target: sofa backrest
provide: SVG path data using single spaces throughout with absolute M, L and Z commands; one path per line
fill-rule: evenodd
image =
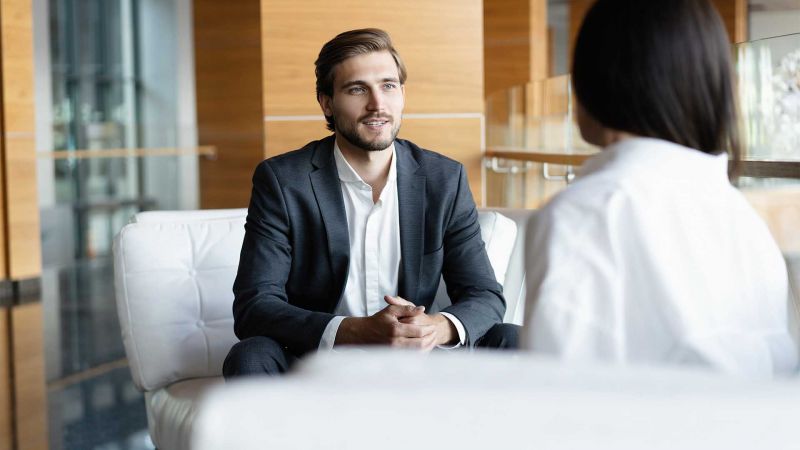
M 233 300 L 232 286 L 236 273 L 244 232 L 246 209 L 230 210 L 140 212 L 115 238 L 114 251 L 115 290 L 123 340 L 135 385 L 141 390 L 150 391 L 182 379 L 220 375 L 223 361 L 230 348 L 237 340 L 233 332 L 232 304 Z M 480 210 L 479 221 L 489 257 L 498 279 L 509 291 L 506 320 L 521 323 L 520 307 L 515 303 L 524 299 L 522 260 L 524 252 L 519 241 L 524 237 L 524 223 L 530 212 Z M 449 302 L 442 287 L 437 303 Z

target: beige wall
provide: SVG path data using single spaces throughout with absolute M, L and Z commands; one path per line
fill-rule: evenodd
M 239 0 L 232 2 L 213 0 L 193 0 L 194 24 L 195 68 L 198 140 L 201 145 L 216 145 L 218 157 L 214 160 L 200 159 L 200 204 L 202 208 L 246 207 L 250 196 L 251 178 L 254 168 L 263 158 L 263 126 L 260 0 Z
M 486 96 L 530 81 L 544 79 L 549 75 L 548 61 L 547 0 L 485 0 L 483 8 L 484 12 L 484 55 L 485 63 L 484 80 Z
M 32 10 L 31 0 L 0 0 L 0 67 L 2 71 L 0 86 L 0 278 L 8 289 L 12 283 L 39 278 L 41 274 L 41 259 L 39 213 L 37 196 L 34 109 L 34 92 Z M 47 421 L 45 391 L 41 303 L 36 302 L 25 305 L 0 307 L 0 449 L 47 449 Z
M 3 249 L 5 254 L 2 275 L 5 279 L 18 279 L 38 277 L 41 271 L 41 258 L 37 193 L 34 136 L 35 132 L 34 119 L 32 8 L 30 0 L 1 0 L 0 5 L 0 42 L 2 46 L 1 62 L 2 66 L 2 132 L 2 189 L 4 193 L 3 220 L 4 242 Z

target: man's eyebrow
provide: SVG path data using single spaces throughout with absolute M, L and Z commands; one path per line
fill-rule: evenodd
M 364 85 L 368 84 L 364 81 L 362 80 L 353 80 L 351 81 L 346 82 L 340 87 L 343 89 L 350 88 L 348 87 L 359 85 Z

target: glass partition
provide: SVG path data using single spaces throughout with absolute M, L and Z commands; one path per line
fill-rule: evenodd
M 733 48 L 740 111 L 743 149 L 741 175 L 735 182 L 765 220 L 785 253 L 800 255 L 800 33 L 739 44 Z M 535 208 L 567 186 L 581 162 L 597 150 L 582 140 L 575 121 L 574 98 L 568 74 L 526 84 L 489 96 L 486 105 L 486 203 L 490 206 L 522 207 Z
M 744 147 L 742 177 L 737 181 L 740 189 L 764 218 L 782 249 L 788 255 L 800 256 L 800 33 L 755 41 L 737 45 L 734 52 L 737 72 Z
M 792 230 L 800 230 L 800 143 L 800 33 L 739 44 L 733 47 L 740 110 L 743 150 L 742 175 L 736 182 L 767 219 L 783 248 L 800 248 L 800 237 Z M 585 158 L 598 150 L 582 140 L 575 121 L 574 98 L 568 74 L 518 86 L 488 97 L 486 104 L 486 129 L 487 205 L 534 208 L 568 185 L 576 169 Z
M 498 206 L 536 208 L 567 185 L 575 175 L 574 166 L 597 150 L 581 139 L 574 115 L 574 101 L 569 74 L 525 84 L 494 94 L 487 99 L 486 107 L 487 191 L 486 201 L 488 206 Z M 513 154 L 516 158 L 508 158 Z

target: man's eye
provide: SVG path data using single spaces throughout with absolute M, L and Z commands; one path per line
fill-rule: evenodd
M 365 89 L 362 87 L 353 87 L 348 90 L 348 93 L 353 94 L 360 94 L 365 92 Z
M 397 88 L 397 85 L 394 83 L 386 83 L 383 85 L 385 90 L 392 90 Z

